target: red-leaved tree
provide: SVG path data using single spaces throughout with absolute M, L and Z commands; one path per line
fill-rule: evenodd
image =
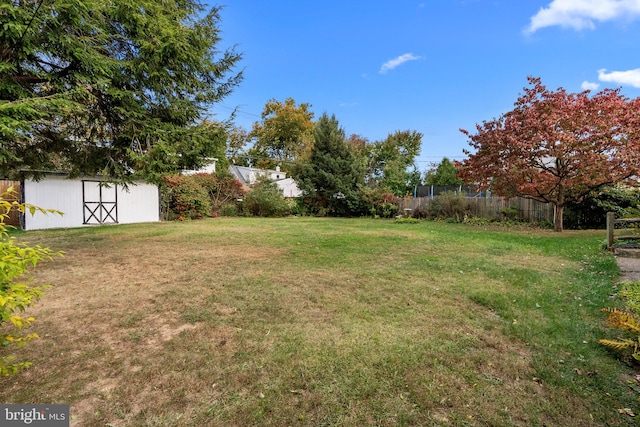
M 556 208 L 554 230 L 562 232 L 563 208 L 569 201 L 579 201 L 590 192 L 602 186 L 628 181 L 637 176 L 640 165 L 640 99 L 630 100 L 620 94 L 618 90 L 606 89 L 592 96 L 586 91 L 576 94 L 568 93 L 562 88 L 552 92 L 544 86 L 539 78 L 528 77 L 529 85 L 518 99 L 513 110 L 496 119 L 476 125 L 476 134 L 461 129 L 470 139 L 469 145 L 476 151 L 463 150 L 468 157 L 458 165 L 462 179 L 503 196 L 520 196 L 554 204 Z

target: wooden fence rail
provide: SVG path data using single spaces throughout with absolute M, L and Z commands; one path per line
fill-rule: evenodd
M 607 241 L 607 248 L 612 249 L 616 239 L 615 235 L 615 231 L 616 225 L 621 224 L 626 225 L 636 223 L 640 223 L 640 218 L 635 218 L 615 219 L 615 212 L 608 212 L 606 219 Z M 636 235 L 630 237 L 638 238 L 638 236 Z
M 545 222 L 554 223 L 554 206 L 548 203 L 544 203 L 534 200 L 516 197 L 512 198 L 492 197 L 485 198 L 466 198 L 468 215 L 480 218 L 497 219 L 507 216 L 507 212 L 515 219 L 526 222 Z M 428 209 L 430 203 L 433 203 L 434 199 L 430 197 L 400 198 L 398 204 L 399 212 L 414 212 Z

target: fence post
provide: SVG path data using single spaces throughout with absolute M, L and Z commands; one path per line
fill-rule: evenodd
M 613 212 L 608 212 L 606 218 L 607 240 L 607 248 L 610 249 L 613 247 L 614 240 L 615 218 L 615 213 Z

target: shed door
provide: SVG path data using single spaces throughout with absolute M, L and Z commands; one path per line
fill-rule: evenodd
M 20 181 L 14 181 L 0 180 L 0 198 L 8 202 L 16 202 L 20 203 L 21 201 L 20 197 L 21 191 Z M 11 226 L 18 227 L 20 226 L 20 211 L 14 207 L 7 212 L 2 212 L 7 214 L 8 216 L 4 218 L 4 223 Z M 12 188 L 12 193 L 7 193 L 9 188 Z
M 106 184 L 99 181 L 82 181 L 83 191 L 83 200 L 84 224 L 106 224 L 118 222 L 117 211 L 117 184 Z

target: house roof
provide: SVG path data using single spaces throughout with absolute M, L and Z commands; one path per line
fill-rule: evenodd
M 287 178 L 287 173 L 279 170 L 266 169 L 262 169 L 251 167 L 235 165 L 229 166 L 229 172 L 244 185 L 251 185 L 255 183 L 255 179 L 259 176 L 267 176 L 273 181 L 279 181 Z

